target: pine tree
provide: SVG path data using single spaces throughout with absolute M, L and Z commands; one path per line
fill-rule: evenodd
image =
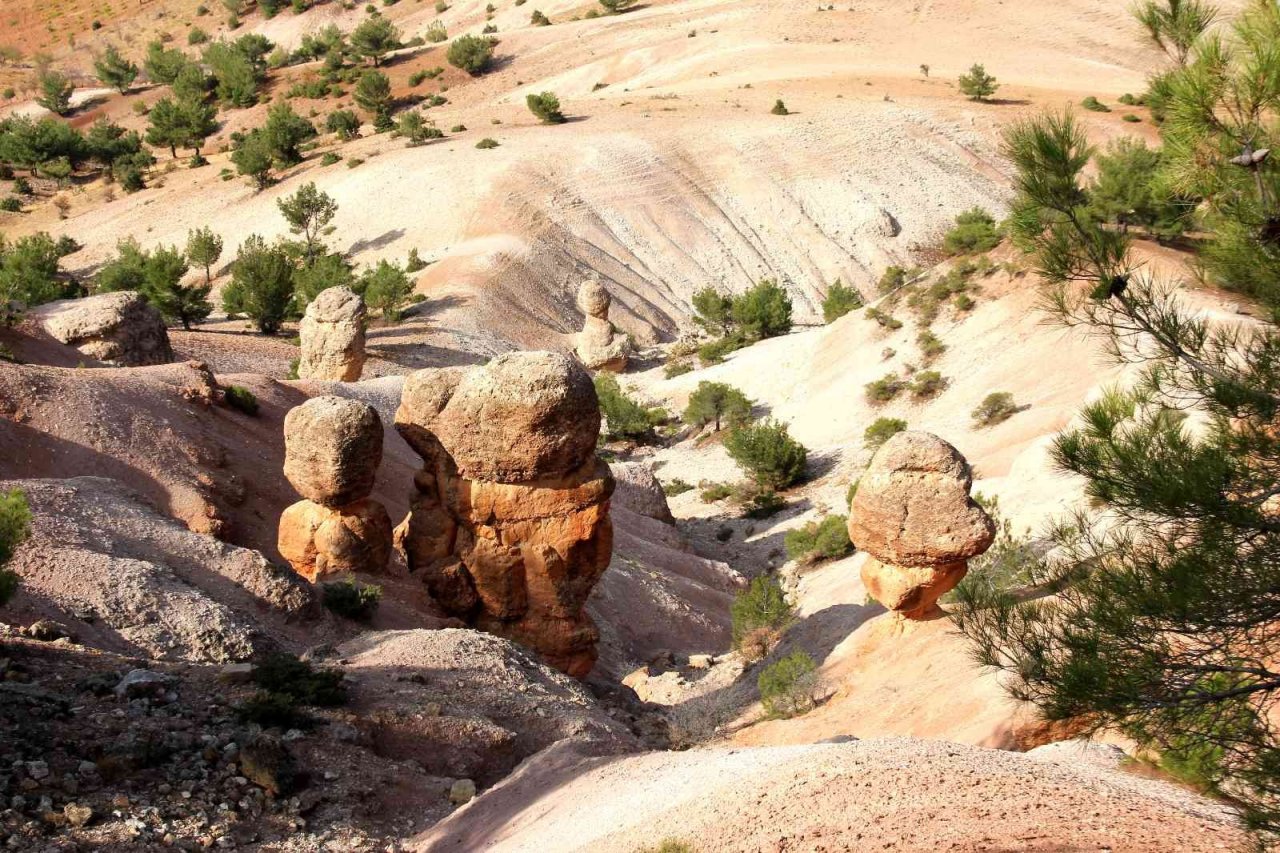
M 750 421 L 753 402 L 739 390 L 724 383 L 701 381 L 691 395 L 682 417 L 683 422 L 692 426 L 702 427 L 710 423 L 714 423 L 714 431 L 719 432 L 723 424 L 732 427 L 740 426 Z
M 127 60 L 122 56 L 114 45 L 109 45 L 100 57 L 95 59 L 94 66 L 96 75 L 102 83 L 125 95 L 139 74 L 139 69 L 136 64 Z
M 352 50 L 356 55 L 370 59 L 373 66 L 378 67 L 382 58 L 400 45 L 400 33 L 390 20 L 380 15 L 371 15 L 352 31 L 349 39 Z
M 252 235 L 242 244 L 232 268 L 232 280 L 223 292 L 223 305 L 228 314 L 244 314 L 253 320 L 262 334 L 276 334 L 288 315 L 293 304 L 293 278 L 294 266 L 286 249 L 280 246 L 268 246 L 260 236 Z
M 956 622 L 973 642 L 979 662 L 1002 669 L 1012 695 L 1033 703 L 1051 720 L 1072 719 L 1098 729 L 1113 727 L 1163 752 L 1167 765 L 1196 766 L 1200 781 L 1243 804 L 1253 826 L 1280 830 L 1280 740 L 1276 731 L 1280 646 L 1274 627 L 1280 618 L 1280 438 L 1280 334 L 1272 322 L 1253 327 L 1215 324 L 1179 301 L 1175 282 L 1159 278 L 1130 255 L 1130 236 L 1097 222 L 1081 175 L 1094 152 L 1077 120 L 1069 113 L 1027 120 L 1008 131 L 1005 148 L 1017 171 L 1013 226 L 1017 243 L 1032 252 L 1046 287 L 1046 302 L 1059 323 L 1095 332 L 1116 359 L 1142 366 L 1141 378 L 1127 390 L 1114 389 L 1084 408 L 1078 426 L 1057 437 L 1053 453 L 1060 469 L 1083 478 L 1092 506 L 1055 526 L 1056 559 L 1028 567 L 1034 584 L 1055 596 L 1021 599 L 989 584 L 962 584 Z M 1190 410 L 1204 418 L 1194 429 L 1184 418 Z
M 325 248 L 320 239 L 336 214 L 338 207 L 334 199 L 326 193 L 318 189 L 314 182 L 308 182 L 292 195 L 277 201 L 277 205 L 288 223 L 292 233 L 303 237 L 302 252 L 304 264 L 309 267 Z
M 220 259 L 223 249 L 223 240 L 208 227 L 203 227 L 189 232 L 186 250 L 186 257 L 191 264 L 204 269 L 206 284 L 211 284 L 211 268 Z
M 66 115 L 71 110 L 71 97 L 74 90 L 74 86 L 66 75 L 56 70 L 44 67 L 37 72 L 37 84 L 39 91 L 36 101 L 41 106 L 58 115 Z
M 979 101 L 984 101 L 990 98 L 1000 87 L 997 83 L 995 77 L 988 74 L 982 64 L 974 64 L 967 74 L 961 75 L 959 79 L 959 88 L 970 100 Z
M 372 116 L 376 125 L 390 123 L 391 94 L 390 83 L 386 75 L 378 71 L 367 71 L 358 81 L 353 92 L 353 98 L 356 104 Z
M 1211 5 L 1200 0 L 1144 0 L 1134 8 L 1134 15 L 1146 29 L 1151 40 L 1179 65 L 1185 65 L 1188 57 L 1196 43 L 1218 17 L 1218 11 Z

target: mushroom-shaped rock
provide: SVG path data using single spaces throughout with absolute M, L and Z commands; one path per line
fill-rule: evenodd
M 298 493 L 308 500 L 334 508 L 341 507 L 368 496 L 372 490 L 377 469 L 381 460 L 383 436 L 381 421 L 375 409 L 364 403 L 336 396 L 323 396 L 312 399 L 290 411 L 284 421 L 286 451 L 284 469 L 285 476 Z
M 631 344 L 625 335 L 619 333 L 608 319 L 611 298 L 608 292 L 597 279 L 588 279 L 580 288 L 577 301 L 579 307 L 585 315 L 584 327 L 577 337 L 575 350 L 580 360 L 589 369 L 619 372 L 625 369 L 631 352 Z
M 308 379 L 353 382 L 360 378 L 365 360 L 365 302 L 359 295 L 345 285 L 325 289 L 309 304 L 299 327 L 301 351 L 298 367 L 298 377 Z
M 376 410 L 366 404 L 334 396 L 316 397 L 290 411 L 285 419 L 285 477 L 305 499 L 287 508 L 281 517 L 277 544 L 281 553 L 299 574 L 314 582 L 328 575 L 351 572 L 377 573 L 385 569 L 391 552 L 392 526 L 385 507 L 369 498 L 382 454 L 382 426 Z
M 592 380 L 583 368 L 566 356 L 549 352 L 514 352 L 499 356 L 483 367 L 465 372 L 431 429 L 453 459 L 460 474 L 466 478 L 504 483 L 521 483 L 565 476 L 581 468 L 594 454 L 600 426 L 599 406 Z
M 985 511 L 970 498 L 972 479 L 967 461 L 952 445 L 927 432 L 909 431 L 894 435 L 877 453 L 863 477 L 851 505 L 848 527 L 851 541 L 873 557 L 865 562 L 861 573 L 870 593 L 888 608 L 917 619 L 935 612 L 937 599 L 957 584 L 967 570 L 967 560 L 986 551 L 995 537 L 995 525 Z
M 97 360 L 121 366 L 140 366 L 164 364 L 175 361 L 163 318 L 159 312 L 135 291 L 121 291 L 76 299 L 59 300 L 36 307 L 30 313 L 50 335 L 60 342 L 74 346 L 82 353 Z

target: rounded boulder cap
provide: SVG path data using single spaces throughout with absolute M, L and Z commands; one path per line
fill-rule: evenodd
M 383 433 L 381 421 L 374 407 L 361 402 L 336 396 L 316 397 L 291 410 L 284 420 L 285 444 L 284 475 L 303 498 L 330 507 L 341 507 L 368 496 L 372 490 L 382 453 Z

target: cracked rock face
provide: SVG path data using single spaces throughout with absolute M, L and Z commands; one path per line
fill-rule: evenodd
M 416 477 L 410 515 L 396 530 L 396 543 L 442 609 L 475 627 L 519 642 L 539 652 L 550 664 L 574 676 L 584 677 L 595 664 L 598 633 L 585 612 L 586 599 L 609 563 L 613 546 L 608 504 L 615 484 L 608 468 L 594 455 L 600 416 L 593 385 L 581 366 L 553 353 L 533 352 L 503 355 L 482 368 L 419 371 L 408 378 L 396 418 L 397 430 L 425 461 Z
M 382 425 L 375 409 L 367 404 L 334 396 L 316 397 L 290 411 L 284 421 L 286 449 L 284 475 L 305 500 L 289 506 L 281 516 L 277 546 L 296 572 L 312 582 L 337 574 L 356 572 L 375 573 L 385 570 L 391 551 L 392 526 L 385 508 L 379 502 L 369 499 L 382 453 Z
M 334 381 L 353 382 L 360 378 L 365 361 L 365 326 L 366 308 L 363 299 L 348 287 L 340 286 L 323 290 L 308 306 L 299 327 L 301 350 L 298 368 L 298 378 Z
M 608 318 L 611 296 L 597 279 L 588 279 L 580 288 L 577 301 L 580 309 L 586 315 L 583 330 L 578 334 L 575 349 L 576 353 L 587 369 L 620 372 L 626 368 L 631 351 L 631 344 L 627 337 L 616 330 Z
M 924 618 L 937 613 L 937 599 L 955 586 L 967 572 L 967 560 L 985 552 L 995 537 L 995 525 L 985 511 L 970 497 L 972 478 L 966 459 L 952 446 L 932 433 L 909 431 L 896 434 L 879 450 L 861 480 L 850 508 L 848 528 L 851 541 L 873 557 L 865 562 L 861 574 L 869 592 L 886 607 L 910 618 Z
M 30 313 L 52 337 L 61 342 L 75 347 L 86 356 L 117 366 L 141 366 L 165 364 L 175 361 L 163 317 L 135 291 L 121 291 L 82 298 L 53 301 L 33 309 Z

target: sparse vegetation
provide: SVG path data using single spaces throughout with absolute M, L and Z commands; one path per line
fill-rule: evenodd
M 870 449 L 877 449 L 893 436 L 907 429 L 908 425 L 904 419 L 880 417 L 865 429 L 863 437 L 865 446 Z
M 913 397 L 918 400 L 930 399 L 936 396 L 946 389 L 948 382 L 938 371 L 926 370 L 915 373 L 910 384 L 910 390 Z
M 784 538 L 784 545 L 788 558 L 803 563 L 811 563 L 827 559 L 834 559 L 845 556 L 853 551 L 853 546 L 849 539 L 847 529 L 848 517 L 843 515 L 829 515 L 817 522 L 810 522 L 803 527 L 788 531 Z
M 960 76 L 958 81 L 961 92 L 971 100 L 980 102 L 990 99 L 1000 87 L 995 77 L 987 73 L 983 64 L 973 64 L 968 73 Z
M 737 389 L 723 383 L 701 381 L 691 395 L 682 417 L 683 421 L 691 426 L 704 427 L 708 424 L 714 424 L 714 431 L 718 432 L 726 425 L 733 428 L 743 425 L 751 420 L 752 401 Z
M 647 409 L 626 394 L 613 374 L 601 373 L 595 377 L 594 382 L 603 420 L 602 435 L 609 439 L 647 440 L 653 436 L 653 429 L 666 417 L 657 410 Z
M 777 99 L 770 111 L 772 115 L 783 116 L 790 115 L 790 113 L 783 100 Z
M 553 92 L 543 92 L 539 94 L 529 94 L 526 98 L 526 103 L 529 110 L 544 124 L 557 124 L 564 123 L 567 119 L 561 111 L 559 99 Z
M 987 395 L 972 413 L 972 418 L 978 427 L 985 428 L 993 426 L 1006 420 L 1018 412 L 1019 408 L 1015 402 L 1012 394 L 1008 392 L 994 392 Z
M 807 460 L 807 451 L 802 445 L 790 436 L 787 426 L 771 419 L 767 419 L 759 423 L 742 426 L 731 431 L 724 444 L 730 456 L 761 488 L 770 489 L 785 488 L 795 483 L 803 476 Z
M 20 489 L 13 489 L 0 495 L 0 607 L 7 604 L 20 587 L 20 577 L 7 566 L 17 548 L 29 536 L 31 515 L 25 495 Z
M 259 410 L 259 405 L 255 395 L 243 386 L 231 385 L 224 390 L 224 399 L 230 407 L 250 416 L 256 416 Z
M 744 642 L 755 633 L 762 631 L 771 633 L 775 639 L 790 625 L 794 618 L 794 612 L 777 579 L 769 575 L 762 575 L 752 579 L 748 586 L 736 596 L 731 606 L 731 619 L 733 643 L 736 648 L 741 648 Z
M 451 43 L 447 53 L 447 59 L 449 63 L 473 76 L 479 76 L 489 69 L 493 61 L 493 49 L 494 43 L 491 38 L 469 35 L 465 35 L 456 39 Z
M 768 716 L 775 719 L 786 719 L 805 713 L 815 706 L 814 694 L 817 686 L 817 665 L 811 656 L 803 650 L 797 650 L 763 669 L 756 680 L 763 708 Z
M 864 304 L 861 294 L 856 288 L 844 286 L 838 279 L 828 290 L 822 304 L 823 315 L 825 323 L 830 323 L 850 312 L 862 308 Z
M 880 405 L 892 401 L 907 387 L 905 382 L 895 373 L 890 373 L 879 379 L 869 383 L 865 387 L 865 394 L 867 401 L 873 405 Z
M 1000 243 L 1001 236 L 993 217 L 984 210 L 976 207 L 957 215 L 955 225 L 943 238 L 943 248 L 950 255 L 974 254 L 988 251 Z
M 338 616 L 360 622 L 369 622 L 375 614 L 380 603 L 382 592 L 381 587 L 374 585 L 363 585 L 350 578 L 322 584 L 324 606 Z

